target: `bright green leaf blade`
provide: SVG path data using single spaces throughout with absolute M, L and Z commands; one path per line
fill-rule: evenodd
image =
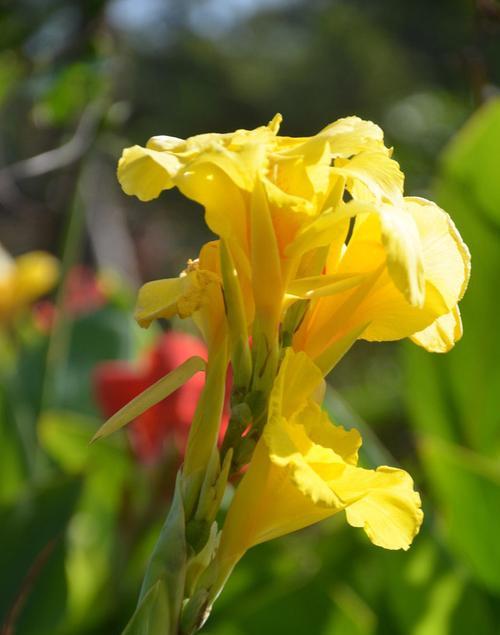
M 116 413 L 101 426 L 94 436 L 91 441 L 92 442 L 100 438 L 105 437 L 118 430 L 150 408 L 167 397 L 178 389 L 196 373 L 204 370 L 206 364 L 204 360 L 196 355 L 188 359 L 174 370 L 158 381 L 132 400 Z
M 475 200 L 476 206 L 480 207 L 485 216 L 499 228 L 500 218 L 500 181 L 498 177 L 498 150 L 500 142 L 500 99 L 496 98 L 489 101 L 474 114 L 453 140 L 443 155 L 444 175 L 446 180 L 465 185 L 467 189 L 468 197 Z
M 498 312 L 500 307 L 497 293 L 491 293 L 500 268 L 500 180 L 498 176 L 498 149 L 500 145 L 500 100 L 495 99 L 479 109 L 453 140 L 444 154 L 442 170 L 436 188 L 439 204 L 451 214 L 472 254 L 472 273 L 469 287 L 460 305 L 464 328 L 464 337 L 451 352 L 441 358 L 432 358 L 433 373 L 439 382 L 440 390 L 435 392 L 437 411 L 448 415 L 447 427 L 455 433 L 455 441 L 471 447 L 479 452 L 495 457 L 500 450 L 500 437 L 498 423 L 498 386 L 500 382 L 500 338 L 498 334 Z M 408 361 L 408 368 L 413 377 L 409 389 L 415 393 L 421 393 L 427 380 L 423 363 L 413 351 Z M 424 426 L 426 420 L 432 419 L 435 409 L 422 403 L 416 424 Z
M 82 491 L 65 542 L 67 553 L 64 565 L 64 578 L 66 582 L 68 599 L 64 620 L 64 633 L 83 632 L 96 627 L 116 602 L 117 588 L 110 583 L 110 579 L 124 580 L 130 565 L 125 558 L 117 556 L 117 539 L 122 528 L 123 497 L 130 483 L 134 483 L 135 490 L 128 502 L 134 508 L 134 497 L 139 497 L 146 507 L 152 493 L 143 491 L 152 483 L 143 479 L 145 475 L 136 469 L 134 461 L 122 437 L 110 437 L 97 444 L 89 445 L 88 439 L 96 428 L 96 419 L 68 411 L 45 411 L 39 421 L 37 429 L 41 447 L 55 465 L 69 474 L 78 474 L 82 476 Z M 134 580 L 140 576 L 142 568 L 138 563 L 138 570 L 134 572 Z M 35 629 L 35 633 L 29 635 L 46 635 Z M 131 527 L 135 523 L 131 516 Z M 52 603 L 57 606 L 57 599 Z
M 24 454 L 23 444 L 20 432 L 17 427 L 6 386 L 0 386 L 0 445 L 1 449 L 0 472 L 0 505 L 15 500 L 23 486 L 25 482 L 27 474 L 26 458 Z
M 4 621 L 18 599 L 28 577 L 36 572 L 36 577 L 42 579 L 45 567 L 52 555 L 52 551 L 63 538 L 66 527 L 73 513 L 81 491 L 81 483 L 79 479 L 58 478 L 57 480 L 34 491 L 27 491 L 14 503 L 0 507 L 0 544 L 6 547 L 0 550 L 0 623 Z M 61 609 L 64 600 L 60 595 Z
M 421 442 L 421 454 L 435 494 L 444 513 L 445 530 L 451 548 L 461 559 L 477 580 L 494 592 L 500 592 L 500 543 L 494 527 L 496 520 L 500 515 L 500 468 L 497 462 L 460 446 L 448 443 L 436 438 L 426 437 Z

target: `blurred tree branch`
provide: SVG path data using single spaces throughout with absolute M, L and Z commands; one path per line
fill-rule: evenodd
M 51 556 L 60 537 L 56 537 L 48 542 L 38 555 L 27 573 L 16 598 L 4 622 L 1 626 L 0 635 L 13 635 L 15 632 L 17 620 L 28 597 L 39 575 Z
M 107 103 L 104 99 L 90 103 L 84 111 L 73 136 L 64 144 L 56 148 L 15 163 L 0 169 L 0 185 L 6 178 L 11 181 L 39 176 L 62 168 L 76 161 L 83 156 L 93 141 L 95 132 L 98 126 Z

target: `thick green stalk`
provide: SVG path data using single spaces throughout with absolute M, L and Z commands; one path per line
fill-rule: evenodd
M 234 385 L 239 390 L 244 390 L 248 388 L 250 382 L 252 370 L 252 364 L 249 344 L 245 311 L 241 287 L 238 278 L 238 274 L 233 261 L 230 250 L 225 240 L 221 239 L 220 244 L 220 259 L 226 312 L 229 330 L 230 346 Z
M 212 459 L 214 452 L 216 452 L 225 395 L 227 366 L 228 360 L 227 341 L 223 340 L 219 347 L 210 352 L 207 364 L 205 385 L 197 406 L 189 434 L 183 469 L 183 491 L 186 516 L 186 520 L 190 519 L 196 507 L 207 469 Z

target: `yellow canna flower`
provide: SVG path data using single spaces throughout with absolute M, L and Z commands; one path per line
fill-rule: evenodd
M 203 134 L 184 140 L 168 137 L 152 137 L 145 148 L 135 146 L 125 150 L 118 166 L 118 177 L 125 192 L 147 201 L 159 195 L 162 190 L 177 186 L 184 194 L 203 205 L 208 226 L 225 241 L 240 281 L 250 281 L 242 294 L 252 319 L 255 314 L 254 339 L 263 358 L 273 357 L 271 343 L 288 308 L 298 299 L 310 301 L 307 313 L 293 344 L 296 349 L 307 351 L 316 361 L 323 352 L 331 359 L 330 350 L 344 336 L 356 334 L 370 340 L 392 340 L 410 336 L 417 343 L 435 351 L 447 351 L 460 336 L 461 328 L 457 305 L 467 286 L 470 264 L 468 251 L 447 214 L 425 199 L 403 197 L 403 174 L 384 143 L 382 130 L 374 124 L 352 116 L 338 120 L 310 138 L 279 137 L 280 114 L 266 126 L 224 134 Z M 348 245 L 346 241 L 350 223 L 354 222 L 354 231 Z M 346 192 L 352 200 L 344 203 Z
M 384 466 L 374 470 L 357 467 L 357 453 L 362 441 L 357 430 L 347 431 L 331 422 L 316 400 L 321 394 L 323 375 L 306 354 L 287 350 L 270 396 L 268 421 L 248 469 L 237 489 L 225 520 L 218 554 L 219 574 L 218 585 L 222 585 L 236 563 L 250 547 L 305 527 L 345 510 L 348 524 L 363 528 L 373 544 L 389 549 L 408 549 L 423 521 L 419 495 L 414 491 L 411 477 L 402 470 Z
M 54 257 L 44 251 L 37 251 L 29 252 L 14 259 L 0 246 L 0 323 L 8 322 L 24 309 L 28 307 L 36 300 L 51 290 L 55 285 L 58 277 L 59 269 L 57 261 Z
M 204 207 L 207 226 L 220 238 L 203 246 L 198 261 L 190 262 L 179 278 L 149 282 L 140 290 L 135 317 L 143 327 L 160 317 L 193 317 L 209 347 L 205 387 L 193 419 L 182 476 L 183 511 L 191 532 L 213 521 L 214 502 L 230 473 L 248 464 L 228 511 L 214 559 L 200 579 L 205 586 L 196 601 L 208 592 L 208 604 L 217 596 L 236 563 L 250 547 L 305 527 L 343 511 L 350 525 L 363 528 L 372 543 L 388 549 L 408 549 L 423 522 L 421 503 L 410 476 L 404 470 L 383 466 L 373 470 L 358 467 L 359 432 L 334 425 L 319 405 L 325 388 L 324 378 L 357 339 L 394 340 L 407 337 L 431 351 L 448 351 L 462 334 L 458 304 L 467 287 L 470 270 L 470 253 L 448 215 L 431 201 L 403 196 L 404 176 L 376 125 L 353 116 L 338 120 L 311 137 L 297 138 L 279 136 L 280 114 L 266 126 L 223 134 L 201 134 L 185 140 L 164 136 L 152 137 L 145 147 L 135 146 L 125 149 L 118 165 L 118 178 L 125 192 L 147 202 L 173 186 Z M 217 444 L 229 359 L 233 367 L 232 418 L 221 450 L 224 461 L 221 467 Z
M 255 376 L 254 389 L 267 391 L 277 363 L 276 339 L 283 314 L 293 299 L 293 289 L 286 295 L 288 285 L 298 276 L 319 275 L 324 263 L 319 257 L 310 258 L 304 251 L 287 253 L 300 234 L 320 217 L 336 209 L 341 202 L 345 189 L 355 199 L 382 204 L 402 195 L 403 175 L 384 144 L 382 130 L 373 123 L 350 117 L 336 121 L 311 138 L 290 138 L 277 135 L 282 116 L 277 115 L 268 125 L 251 130 L 238 130 L 232 133 L 198 135 L 185 140 L 169 137 L 152 137 L 145 148 L 137 146 L 124 150 L 118 166 L 118 178 L 125 192 L 146 201 L 157 197 L 163 189 L 177 187 L 187 196 L 204 205 L 207 225 L 224 240 L 240 281 L 251 280 L 251 288 L 242 293 L 246 303 L 255 307 L 253 330 Z M 157 284 L 148 288 L 148 292 L 161 291 Z M 181 284 L 170 282 L 172 288 Z
M 218 235 L 229 240 L 235 240 L 249 255 L 251 195 L 258 180 L 265 187 L 270 206 L 278 244 L 282 253 L 302 225 L 338 203 L 345 185 L 354 198 L 367 191 L 377 200 L 386 197 L 391 198 L 402 192 L 403 176 L 397 163 L 390 158 L 390 150 L 384 146 L 382 130 L 375 124 L 353 117 L 338 120 L 310 138 L 294 138 L 277 136 L 282 115 L 276 115 L 268 125 L 251 130 L 240 130 L 225 134 L 201 134 L 185 140 L 162 136 L 152 137 L 145 147 L 135 146 L 124 150 L 118 166 L 118 178 L 124 191 L 145 201 L 158 197 L 162 190 L 178 187 L 180 191 L 205 207 L 207 225 Z

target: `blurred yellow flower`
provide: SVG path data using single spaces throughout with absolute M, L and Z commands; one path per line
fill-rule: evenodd
M 373 470 L 357 467 L 357 453 L 362 441 L 357 430 L 347 431 L 333 424 L 317 402 L 322 396 L 323 374 L 306 355 L 287 350 L 270 396 L 268 421 L 248 469 L 237 489 L 225 520 L 217 559 L 221 584 L 247 549 L 255 545 L 310 525 L 344 510 L 349 524 L 363 528 L 373 544 L 389 549 L 408 549 L 422 522 L 419 494 L 414 491 L 411 477 L 403 470 L 384 466 Z
M 18 315 L 22 310 L 28 307 L 39 298 L 50 291 L 55 286 L 59 272 L 57 260 L 48 253 L 41 251 L 29 252 L 13 259 L 0 244 L 0 323 L 8 322 Z

